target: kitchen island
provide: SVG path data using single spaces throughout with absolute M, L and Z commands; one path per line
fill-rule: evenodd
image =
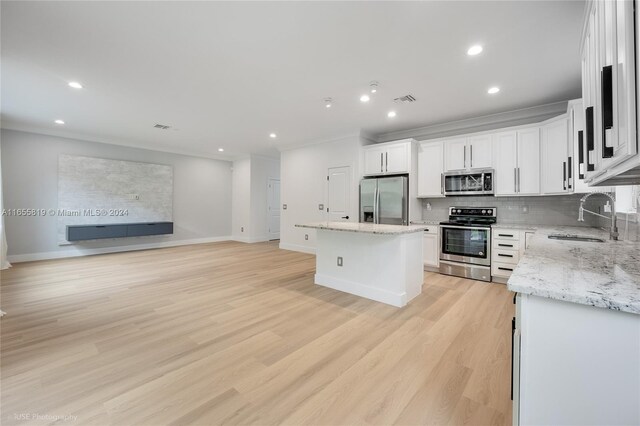
M 295 225 L 297 227 L 317 229 L 316 268 L 314 283 L 398 307 L 405 306 L 408 302 L 421 293 L 423 280 L 423 231 L 426 225 L 385 225 L 366 223 L 340 222 L 318 222 Z

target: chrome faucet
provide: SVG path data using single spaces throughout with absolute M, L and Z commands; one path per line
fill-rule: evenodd
M 611 240 L 618 240 L 618 233 L 616 212 L 615 205 L 615 197 L 609 193 L 601 192 L 593 192 L 585 195 L 580 201 L 579 214 L 578 219 L 579 223 L 584 221 L 584 212 L 588 213 L 611 220 L 610 237 Z M 584 204 L 587 199 L 592 196 L 600 194 L 608 197 L 611 201 L 611 217 L 606 216 L 586 209 L 584 208 Z

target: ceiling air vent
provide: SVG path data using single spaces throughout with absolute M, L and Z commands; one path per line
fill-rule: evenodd
M 410 95 L 404 95 L 406 96 L 399 97 L 394 99 L 394 102 L 399 103 L 408 103 L 415 102 L 416 100 L 416 98 L 414 96 Z
M 156 124 L 155 123 L 154 128 L 165 130 L 170 128 L 171 126 L 168 125 Z

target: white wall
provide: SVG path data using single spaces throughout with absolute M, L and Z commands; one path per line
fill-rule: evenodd
M 169 236 L 143 237 L 86 242 L 65 246 L 59 246 L 56 236 L 57 217 L 5 217 L 9 259 L 15 261 L 43 258 L 51 258 L 131 249 L 135 246 L 159 246 L 228 239 L 231 233 L 231 163 L 229 162 L 84 141 L 2 129 L 1 134 L 4 209 L 21 208 L 57 209 L 58 154 L 66 154 L 172 165 L 174 170 L 174 234 Z
M 361 150 L 362 142 L 360 136 L 350 136 L 329 142 L 281 151 L 281 203 L 287 205 L 287 209 L 281 211 L 281 237 L 280 248 L 308 252 L 315 252 L 316 235 L 314 229 L 296 228 L 294 224 L 326 220 L 326 211 L 319 211 L 318 204 L 327 204 L 327 173 L 329 168 L 334 167 L 350 166 L 352 171 L 352 192 L 350 214 L 350 221 L 357 222 L 359 206 L 359 181 L 362 175 L 362 155 Z M 305 240 L 305 233 L 310 239 Z
M 250 243 L 269 240 L 267 221 L 267 183 L 269 178 L 280 179 L 280 160 L 256 155 L 251 155 L 250 157 L 234 161 L 233 166 L 233 183 L 232 236 L 234 240 Z

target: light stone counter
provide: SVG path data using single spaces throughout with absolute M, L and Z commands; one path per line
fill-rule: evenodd
M 608 233 L 598 228 L 557 226 L 556 227 L 524 225 L 536 232 L 523 256 L 508 281 L 508 288 L 515 292 L 636 314 L 640 314 L 640 243 L 624 241 L 610 241 Z M 605 239 L 605 243 L 555 240 L 548 239 L 548 235 L 555 233 L 566 234 L 574 234 Z M 496 227 L 514 228 L 517 226 L 500 224 Z
M 363 233 L 389 235 L 398 235 L 424 231 L 426 227 L 425 225 L 411 225 L 407 226 L 399 225 L 391 225 L 367 223 L 347 222 L 313 222 L 315 223 L 301 224 L 294 225 L 297 227 L 326 230 Z

